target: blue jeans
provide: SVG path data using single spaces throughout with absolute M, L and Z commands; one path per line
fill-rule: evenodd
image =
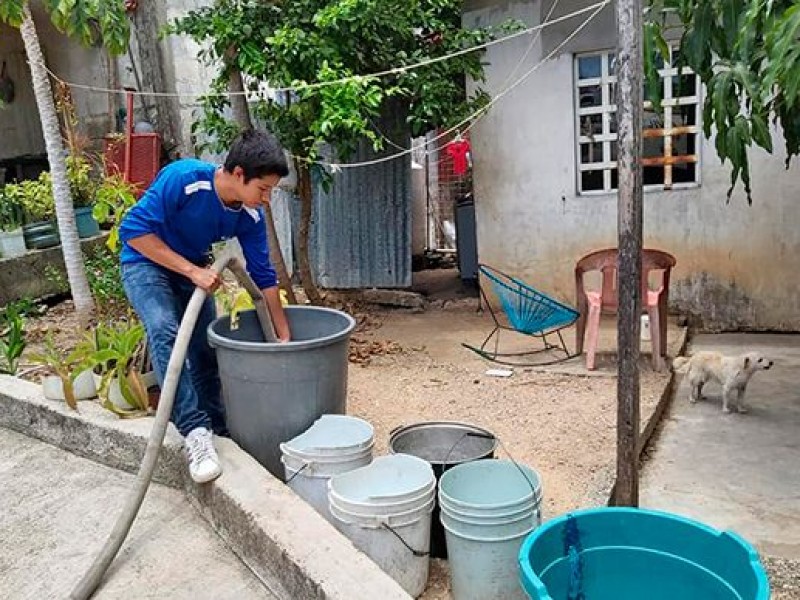
M 165 375 L 182 317 L 195 288 L 189 279 L 153 263 L 137 263 L 122 265 L 122 280 L 127 297 L 145 327 L 152 361 L 159 383 L 163 389 Z M 215 316 L 213 299 L 209 297 L 204 303 L 192 335 L 176 392 L 171 417 L 172 421 L 180 433 L 184 436 L 197 427 L 204 427 L 220 435 L 227 435 L 224 411 L 220 397 L 220 383 L 215 351 L 207 343 L 207 328 Z

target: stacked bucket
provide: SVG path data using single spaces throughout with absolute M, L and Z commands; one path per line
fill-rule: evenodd
M 542 485 L 539 475 L 532 468 L 509 461 L 485 459 L 459 465 L 445 472 L 439 483 L 439 503 L 449 557 L 453 595 L 456 600 L 485 600 L 490 599 L 525 600 L 526 595 L 519 583 L 517 557 L 523 541 L 541 522 Z
M 366 421 L 353 417 L 337 415 L 323 415 L 310 428 L 300 435 L 280 445 L 282 463 L 284 467 L 287 484 L 329 521 L 333 522 L 328 506 L 328 482 L 331 477 L 371 464 L 374 441 L 373 427 Z
M 330 478 L 329 486 L 329 509 L 335 526 L 397 582 L 413 597 L 421 596 L 428 580 L 431 516 L 435 502 L 436 480 L 431 464 L 414 456 L 396 454 L 376 458 L 370 465 Z

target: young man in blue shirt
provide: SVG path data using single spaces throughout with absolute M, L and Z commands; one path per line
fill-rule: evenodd
M 275 271 L 270 263 L 262 205 L 268 203 L 272 189 L 289 171 L 283 150 L 275 137 L 264 131 L 251 130 L 243 133 L 234 141 L 222 168 L 194 159 L 179 160 L 165 167 L 140 200 L 126 215 L 120 226 L 122 277 L 127 297 L 144 325 L 155 371 L 162 386 L 181 319 L 196 286 L 209 292 L 192 336 L 175 397 L 171 420 L 185 438 L 191 477 L 200 484 L 218 478 L 222 471 L 212 440 L 212 433 L 227 435 L 215 353 L 207 344 L 206 331 L 215 314 L 212 293 L 221 283 L 220 275 L 208 269 L 211 243 L 238 237 L 251 277 L 262 291 L 280 341 L 290 341 L 290 329 L 280 301 Z

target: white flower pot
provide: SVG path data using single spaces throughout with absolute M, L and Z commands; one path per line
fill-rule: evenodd
M 89 369 L 79 374 L 73 382 L 73 392 L 76 400 L 85 400 L 93 398 L 97 395 L 97 390 L 93 374 Z M 62 382 L 59 376 L 52 375 L 44 377 L 42 384 L 43 393 L 46 399 L 65 401 L 65 396 Z
M 0 255 L 4 258 L 12 258 L 24 255 L 27 251 L 25 244 L 22 227 L 12 231 L 0 231 Z
M 118 378 L 113 377 L 109 385 L 108 394 L 108 398 L 115 407 L 121 410 L 132 410 L 134 407 L 129 404 L 122 394 Z M 143 383 L 146 389 L 157 384 L 157 380 L 155 372 L 151 371 L 141 375 Z M 94 378 L 98 387 L 103 377 L 94 373 Z

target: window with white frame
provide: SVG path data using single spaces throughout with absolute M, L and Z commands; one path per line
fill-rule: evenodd
M 700 88 L 699 78 L 686 67 L 681 71 L 666 64 L 659 69 L 662 85 L 662 112 L 655 112 L 645 89 L 643 124 L 643 178 L 645 186 L 654 189 L 668 189 L 696 185 L 699 181 Z M 616 58 L 615 52 L 600 52 L 575 56 L 577 160 L 578 193 L 609 192 L 617 189 Z

